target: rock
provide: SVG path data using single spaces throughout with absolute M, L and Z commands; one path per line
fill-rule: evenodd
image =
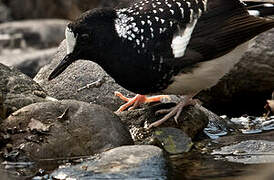
M 0 115 L 3 119 L 7 117 L 8 117 L 8 115 L 19 109 L 32 103 L 45 101 L 46 94 L 42 88 L 35 82 L 30 78 L 14 69 L 11 69 L 5 66 L 0 63 L 0 87 L 1 91 L 0 96 Z
M 117 116 L 105 108 L 100 106 L 72 100 L 68 100 L 66 101 L 55 101 L 38 103 L 27 106 L 15 112 L 6 119 L 2 124 L 2 132 L 9 133 L 11 136 L 11 141 L 13 146 L 13 150 L 21 150 L 23 156 L 26 156 L 33 160 L 44 159 L 77 157 L 90 155 L 123 145 L 129 145 L 133 143 L 128 131 L 122 124 Z
M 10 11 L 9 10 L 2 2 L 1 0 L 0 5 L 0 23 L 2 23 L 7 21 L 11 19 L 10 15 Z
M 48 19 L 44 20 L 35 20 L 17 21 L 0 24 L 0 34 L 9 35 L 11 40 L 10 40 L 11 42 L 7 44 L 11 47 L 14 43 L 12 40 L 17 38 L 17 36 L 21 36 L 22 38 L 25 42 L 27 46 L 30 46 L 40 48 L 45 48 L 57 46 L 65 37 L 64 32 L 68 21 L 64 20 L 52 19 Z M 22 9 L 21 7 L 25 7 L 23 6 L 18 6 Z
M 41 69 L 34 79 L 38 83 L 42 86 L 49 95 L 60 100 L 63 99 L 73 99 L 86 102 L 98 104 L 108 108 L 114 111 L 118 109 L 123 103 L 122 101 L 114 96 L 114 91 L 120 91 L 126 95 L 134 95 L 120 86 L 109 76 L 105 72 L 99 65 L 90 61 L 77 61 L 71 65 L 60 75 L 56 78 L 48 82 L 48 76 L 59 63 L 66 54 L 66 48 L 65 41 L 63 41 L 60 46 L 58 52 L 52 60 L 50 64 Z M 94 82 L 98 82 L 97 85 L 87 88 L 83 89 L 84 86 Z
M 56 180 L 73 179 L 135 179 L 160 180 L 167 179 L 167 173 L 166 162 L 164 158 L 163 153 L 161 149 L 154 146 L 146 145 L 140 146 L 127 146 L 119 147 L 103 153 L 97 158 L 94 160 L 89 160 L 85 162 L 78 165 L 59 169 L 55 171 L 51 174 L 51 178 Z
M 230 121 L 229 120 L 225 115 L 225 117 L 221 117 L 208 110 L 204 108 L 201 109 L 207 114 L 207 115 L 209 119 L 209 122 L 207 126 L 204 130 L 204 133 L 209 137 L 212 139 L 216 139 L 220 137 L 229 134 L 227 133 L 235 129 L 234 126 L 234 124 Z
M 87 10 L 92 9 L 96 7 L 111 7 L 130 2 L 127 0 L 49 0 L 45 1 L 33 0 L 4 0 L 5 5 L 10 9 L 12 18 L 18 20 L 26 19 L 43 18 L 55 18 L 70 19 L 72 20 L 76 18 L 83 12 Z M 23 9 L 19 7 L 24 7 Z
M 19 177 L 18 177 L 10 173 L 5 171 L 6 170 L 0 170 L 0 175 L 1 179 L 6 180 L 19 180 L 23 178 Z
M 274 173 L 273 168 L 274 170 L 274 166 L 273 164 L 269 164 L 267 165 L 263 165 L 265 166 L 260 165 L 260 168 L 258 168 L 252 173 L 251 174 L 249 173 L 243 177 L 240 178 L 243 180 L 269 180 L 274 179 Z
M 154 135 L 155 139 L 160 142 L 160 143 L 165 150 L 167 152 L 170 154 L 180 154 L 185 152 L 189 152 L 193 144 L 191 138 L 186 135 L 183 131 L 175 128 L 169 127 L 165 128 L 159 128 L 155 130 Z
M 49 48 L 51 49 L 36 50 L 32 50 L 26 51 L 28 50 L 23 50 L 18 53 L 18 50 L 14 53 L 11 52 L 13 51 L 9 51 L 3 55 L 0 56 L 0 63 L 2 63 L 7 66 L 11 66 L 16 68 L 33 79 L 35 76 L 42 67 L 49 63 L 56 53 L 57 52 L 57 48 Z
M 243 141 L 237 144 L 222 147 L 220 150 L 214 150 L 212 154 L 213 155 L 218 155 L 225 156 L 225 157 L 228 161 L 247 164 L 254 164 L 269 163 L 273 163 L 274 161 L 274 154 L 273 156 L 274 150 L 274 142 L 261 140 L 250 140 L 246 141 Z
M 155 115 L 155 112 L 161 109 L 166 109 L 170 108 L 175 105 L 172 103 L 163 104 L 149 106 L 145 108 L 128 111 L 122 112 L 118 114 L 122 121 L 127 124 L 130 128 L 130 130 L 134 140 L 137 142 L 139 141 L 143 142 L 145 138 L 150 138 L 153 131 L 152 129 L 149 130 L 143 127 L 162 118 L 164 115 Z M 172 119 L 165 122 L 158 127 L 174 127 L 180 129 L 185 133 L 191 138 L 193 138 L 199 134 L 207 126 L 209 118 L 203 110 L 203 108 L 198 105 L 194 106 L 188 106 L 184 108 L 178 120 L 178 124 Z
M 204 106 L 215 112 L 219 114 L 223 114 L 236 116 L 240 116 L 247 113 L 253 113 L 250 115 L 255 115 L 262 114 L 266 99 L 269 99 L 274 88 L 274 60 L 274 40 L 274 29 L 272 29 L 260 35 L 256 39 L 255 43 L 245 54 L 241 60 L 231 72 L 227 75 L 215 86 L 209 90 L 201 92 L 198 97 L 200 99 L 204 102 Z

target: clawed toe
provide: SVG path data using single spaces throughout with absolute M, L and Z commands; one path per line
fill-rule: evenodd
M 163 118 L 153 123 L 148 128 L 157 127 L 169 119 L 173 117 L 174 117 L 175 122 L 178 124 L 178 120 L 182 111 L 185 106 L 191 105 L 195 105 L 197 102 L 197 101 L 192 99 L 192 96 L 186 96 L 184 97 L 183 97 L 181 102 L 178 103 L 175 107 L 168 109 L 159 110 L 155 112 L 156 115 L 165 114 L 166 114 Z

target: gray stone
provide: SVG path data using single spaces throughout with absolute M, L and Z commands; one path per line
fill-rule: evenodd
M 223 147 L 219 150 L 214 150 L 212 154 L 213 155 L 221 155 L 226 157 L 224 158 L 228 160 L 228 161 L 241 163 L 248 164 L 274 163 L 274 142 L 262 140 L 249 140 L 247 141 L 243 141 L 237 144 Z
M 60 75 L 56 78 L 48 82 L 48 76 L 58 64 L 61 60 L 66 54 L 66 48 L 65 41 L 63 41 L 59 48 L 58 52 L 53 59 L 52 62 L 41 69 L 34 79 L 38 83 L 42 86 L 49 95 L 60 100 L 63 99 L 73 99 L 86 102 L 98 104 L 108 108 L 114 111 L 118 109 L 124 102 L 114 96 L 114 91 L 119 91 L 126 95 L 134 95 L 120 86 L 109 76 L 105 72 L 99 65 L 90 61 L 77 61 L 71 65 Z M 79 89 L 89 84 L 97 81 L 101 79 L 101 83 L 94 87 L 94 86 L 80 90 Z
M 161 143 L 161 145 L 165 150 L 167 152 L 170 154 L 180 154 L 185 152 L 189 152 L 193 144 L 193 143 L 190 137 L 189 137 L 181 130 L 176 128 L 168 127 L 166 128 L 159 128 L 155 130 L 154 135 L 155 139 Z
M 0 34 L 10 35 L 11 37 L 15 35 L 22 35 L 22 38 L 25 42 L 27 46 L 37 47 L 40 48 L 45 48 L 57 46 L 65 37 L 64 33 L 66 25 L 67 25 L 68 21 L 64 20 L 51 19 L 47 19 L 45 20 L 35 20 L 17 21 L 0 24 Z M 11 44 L 13 43 L 12 41 Z
M 2 126 L 2 132 L 10 133 L 13 150 L 19 150 L 24 152 L 22 155 L 30 158 L 34 160 L 43 159 L 78 157 L 90 155 L 104 151 L 108 149 L 120 146 L 133 144 L 131 137 L 127 129 L 123 125 L 117 116 L 105 108 L 100 106 L 72 100 L 68 100 L 64 101 L 55 101 L 38 103 L 27 106 L 15 112 L 6 119 L 1 126 Z
M 153 105 L 147 107 L 129 111 L 122 112 L 117 114 L 121 119 L 130 129 L 132 135 L 135 142 L 143 144 L 144 143 L 151 138 L 153 129 L 148 129 L 144 127 L 162 118 L 165 115 L 155 115 L 155 112 L 162 109 L 167 109 L 172 107 L 176 104 L 170 103 L 165 103 L 167 104 L 161 103 L 163 104 Z M 184 108 L 181 114 L 178 119 L 178 124 L 171 118 L 158 127 L 174 127 L 180 129 L 185 133 L 191 138 L 195 137 L 207 126 L 209 119 L 209 115 L 204 112 L 204 108 L 199 105 L 194 106 L 188 106 Z
M 139 179 L 156 180 L 160 180 L 167 179 L 167 169 L 166 162 L 164 158 L 163 153 L 161 149 L 154 146 L 146 145 L 140 146 L 127 146 L 119 147 L 103 153 L 98 157 L 94 160 L 89 160 L 85 162 L 75 166 L 64 168 L 59 169 L 52 173 L 51 178 L 60 180 L 71 179 L 79 179 L 83 180 L 94 179 Z
M 0 115 L 3 119 L 13 112 L 23 107 L 36 102 L 40 102 L 45 101 L 46 94 L 40 86 L 30 78 L 14 69 L 10 69 L 10 68 L 5 66 L 0 63 L 0 91 L 1 89 L 0 98 Z
M 12 53 L 12 51 L 7 52 L 3 55 L 0 56 L 0 63 L 2 63 L 5 65 L 14 67 L 21 71 L 23 73 L 27 75 L 32 78 L 36 77 L 35 76 L 42 67 L 49 63 L 56 53 L 57 52 L 57 48 L 49 48 L 51 49 L 35 50 L 22 50 L 19 54 L 18 52 L 14 53 Z
M 6 22 L 7 21 L 11 19 L 10 14 L 10 12 L 8 8 L 0 1 L 0 23 Z

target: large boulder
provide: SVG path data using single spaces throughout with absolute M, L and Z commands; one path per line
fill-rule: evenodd
M 42 88 L 35 82 L 30 78 L 22 73 L 14 69 L 10 69 L 10 68 L 0 63 L 0 91 L 1 89 L 0 98 L 0 115 L 3 119 L 13 112 L 23 107 L 36 102 L 40 102 L 45 101 L 46 94 Z
M 58 52 L 54 57 L 49 65 L 47 65 L 41 69 L 34 79 L 38 83 L 42 86 L 49 95 L 57 99 L 73 99 L 86 102 L 98 104 L 106 107 L 112 110 L 117 110 L 123 102 L 119 99 L 114 96 L 114 91 L 120 91 L 127 95 L 134 95 L 120 86 L 109 76 L 105 72 L 99 65 L 90 61 L 77 61 L 71 65 L 60 75 L 55 79 L 48 81 L 48 76 L 58 64 L 61 60 L 66 54 L 66 45 L 64 40 L 60 46 Z M 91 83 L 95 83 L 89 87 L 91 88 L 82 88 Z
M 67 179 L 118 179 L 131 180 L 129 179 L 163 180 L 168 179 L 167 169 L 167 165 L 161 149 L 154 146 L 146 145 L 140 146 L 127 146 L 119 147 L 103 153 L 99 155 L 99 157 L 93 160 L 89 160 L 85 162 L 75 166 L 65 168 L 61 168 L 53 172 L 51 176 L 52 179 L 60 180 Z
M 130 134 L 120 121 L 119 118 L 107 109 L 100 106 L 72 100 L 68 100 L 64 101 L 52 101 L 33 104 L 25 107 L 13 113 L 1 124 L 1 132 L 10 135 L 10 140 L 9 144 L 12 144 L 12 151 L 19 151 L 21 156 L 25 156 L 33 160 L 44 159 L 66 158 L 92 155 L 106 150 L 124 145 L 129 145 L 133 144 Z

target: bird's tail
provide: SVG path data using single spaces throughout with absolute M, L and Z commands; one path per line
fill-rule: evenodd
M 273 0 L 244 0 L 244 3 L 246 7 L 248 10 L 249 14 L 254 16 L 259 17 L 273 16 L 274 14 L 274 4 Z

